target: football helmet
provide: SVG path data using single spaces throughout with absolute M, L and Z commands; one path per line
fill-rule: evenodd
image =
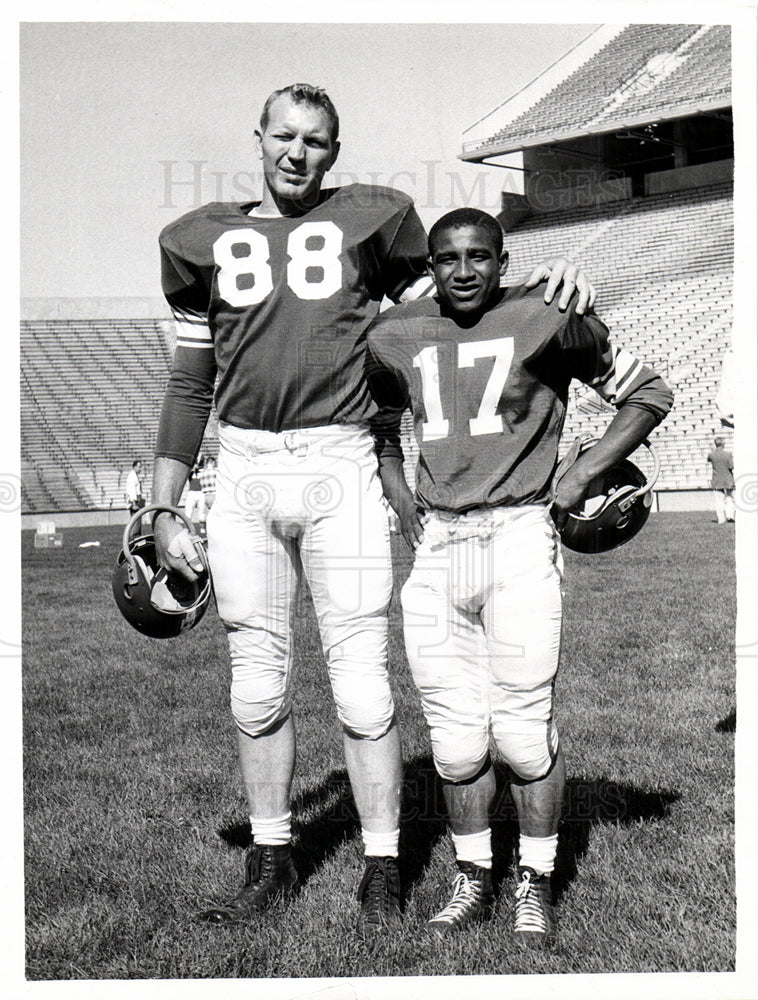
M 559 530 L 563 544 L 574 551 L 591 554 L 608 551 L 627 542 L 637 534 L 647 521 L 653 502 L 652 489 L 660 472 L 660 463 L 657 453 L 648 441 L 644 441 L 653 462 L 653 471 L 647 476 L 629 459 L 620 460 L 594 478 L 591 482 L 581 510 L 570 511 L 564 527 Z M 553 494 L 560 479 L 581 454 L 594 445 L 598 439 L 593 437 L 577 438 L 568 453 L 558 466 L 553 481 Z
M 144 507 L 129 520 L 124 530 L 122 545 L 112 577 L 112 588 L 115 602 L 127 622 L 144 635 L 154 638 L 171 638 L 197 625 L 202 618 L 209 603 L 212 590 L 211 577 L 205 548 L 194 532 L 192 523 L 179 508 L 155 504 Z M 195 581 L 190 581 L 177 573 L 167 571 L 159 566 L 153 534 L 136 534 L 143 517 L 151 511 L 169 511 L 185 523 L 193 539 L 194 546 L 203 564 L 203 570 Z

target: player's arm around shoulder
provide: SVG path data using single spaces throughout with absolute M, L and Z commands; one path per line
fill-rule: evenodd
M 529 290 L 545 285 L 541 289 L 546 305 L 555 301 L 556 293 L 561 290 L 557 300 L 558 309 L 563 313 L 567 310 L 576 291 L 577 296 L 573 305 L 576 312 L 580 316 L 592 311 L 598 292 L 579 264 L 572 263 L 567 257 L 558 256 L 548 258 L 536 265 L 523 280 L 524 287 Z

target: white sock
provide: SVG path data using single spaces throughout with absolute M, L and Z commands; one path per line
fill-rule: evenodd
M 254 843 L 258 845 L 281 845 L 291 842 L 291 812 L 289 811 L 279 816 L 275 817 L 257 818 L 251 815 L 250 820 Z
M 364 845 L 364 852 L 366 856 L 377 857 L 392 857 L 397 858 L 399 847 L 399 829 L 387 832 L 373 832 L 362 828 L 362 834 Z
M 473 863 L 485 869 L 492 869 L 491 829 L 487 827 L 482 831 L 467 835 L 457 835 L 453 833 L 451 835 L 457 861 L 464 861 Z
M 557 850 L 558 838 L 557 833 L 548 837 L 531 837 L 521 834 L 519 838 L 519 864 L 530 868 L 539 873 L 550 874 L 554 869 L 554 863 Z

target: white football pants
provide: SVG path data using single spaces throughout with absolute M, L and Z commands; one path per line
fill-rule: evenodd
M 394 715 L 387 668 L 387 612 L 392 586 L 388 523 L 379 482 L 372 437 L 363 427 L 337 425 L 279 433 L 242 429 L 221 423 L 216 499 L 208 516 L 208 550 L 219 613 L 227 628 L 232 665 L 231 704 L 237 726 L 252 736 L 261 735 L 291 711 L 291 682 L 293 623 L 302 609 L 298 607 L 299 585 L 304 577 L 310 587 L 339 718 L 345 729 L 362 738 L 377 739 L 386 733 Z
M 458 782 L 474 777 L 488 759 L 490 731 L 507 764 L 523 779 L 534 780 L 548 772 L 558 748 L 558 737 L 552 716 L 553 685 L 559 662 L 562 613 L 561 584 L 562 562 L 559 538 L 545 506 L 533 505 L 476 512 L 455 517 L 431 511 L 410 577 L 401 591 L 406 648 L 412 674 L 421 696 L 423 710 L 430 730 L 435 765 L 442 778 Z

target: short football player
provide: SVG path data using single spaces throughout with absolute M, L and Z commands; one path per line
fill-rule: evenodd
M 212 203 L 192 211 L 166 227 L 160 237 L 163 289 L 177 322 L 178 342 L 158 430 L 153 502 L 175 506 L 201 444 L 213 401 L 219 418 L 219 451 L 215 501 L 207 519 L 208 552 L 219 614 L 227 629 L 232 668 L 231 703 L 253 837 L 243 889 L 231 900 L 203 912 L 202 919 L 218 925 L 247 919 L 294 891 L 299 879 L 292 860 L 290 795 L 295 761 L 295 723 L 292 707 L 293 618 L 299 584 L 306 579 L 313 598 L 344 743 L 347 767 L 361 824 L 367 866 L 359 890 L 361 927 L 372 933 L 399 918 L 398 837 L 401 774 L 400 744 L 387 672 L 387 613 L 392 581 L 387 520 L 369 422 L 376 409 L 365 380 L 365 332 L 385 296 L 395 301 L 430 283 L 425 273 L 426 235 L 410 199 L 396 190 L 359 184 L 324 189 L 321 182 L 339 153 L 337 112 L 325 91 L 300 83 L 273 93 L 264 105 L 255 141 L 264 176 L 262 198 L 245 204 Z M 186 530 L 168 512 L 157 515 L 153 529 L 161 565 L 192 578 L 200 566 Z M 578 284 L 585 304 L 593 291 L 573 265 L 560 258 L 535 269 L 534 284 L 549 276 L 545 294 L 552 295 L 565 273 L 562 301 Z
M 430 921 L 431 927 L 443 933 L 488 916 L 493 903 L 490 809 L 496 787 L 489 747 L 490 735 L 508 766 L 520 828 L 514 932 L 524 946 L 551 944 L 557 935 L 551 889 L 565 779 L 564 761 L 553 713 L 553 686 L 558 666 L 561 634 L 561 547 L 557 529 L 583 499 L 594 476 L 635 450 L 673 405 L 671 391 L 651 369 L 611 342 L 606 327 L 595 315 L 580 316 L 571 303 L 565 314 L 526 286 L 500 287 L 508 261 L 499 224 L 491 215 L 462 208 L 441 218 L 429 232 L 429 272 L 436 284 L 436 296 L 387 309 L 369 330 L 369 347 L 376 366 L 370 379 L 385 408 L 376 422 L 381 477 L 386 495 L 398 515 L 401 531 L 415 551 L 414 566 L 401 594 L 408 659 L 430 730 L 435 766 L 442 780 L 458 870 L 449 902 Z M 591 386 L 618 409 L 604 435 L 561 478 L 553 498 L 551 487 L 570 383 L 574 377 Z M 400 414 L 410 405 L 419 449 L 415 496 L 404 479 L 399 436 Z

